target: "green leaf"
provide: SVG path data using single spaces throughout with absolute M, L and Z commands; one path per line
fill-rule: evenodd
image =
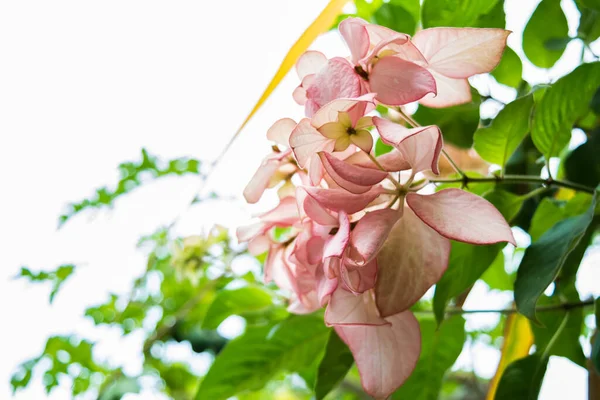
M 462 350 L 466 337 L 464 329 L 464 319 L 457 315 L 450 318 L 436 330 L 436 322 L 428 318 L 420 321 L 422 340 L 422 351 L 416 367 L 412 374 L 407 380 L 393 395 L 392 399 L 429 400 L 434 400 L 438 399 L 445 373 L 455 362 Z
M 506 369 L 499 383 L 494 400 L 534 400 L 538 398 L 539 393 L 545 372 L 547 368 L 548 359 L 542 359 L 539 354 L 533 354 L 518 360 L 510 364 Z
M 557 156 L 569 142 L 571 138 L 571 131 L 577 120 L 585 116 L 588 112 L 591 100 L 600 85 L 600 63 L 596 62 L 581 65 L 572 72 L 558 80 L 551 88 L 547 89 L 540 102 L 536 103 L 536 107 L 531 134 L 534 144 L 546 158 Z
M 444 26 L 451 27 L 467 27 L 476 25 L 479 17 L 491 11 L 497 1 L 485 0 L 466 0 L 458 2 L 454 0 L 425 0 L 422 7 L 422 20 L 424 28 Z
M 323 358 L 319 364 L 315 388 L 315 392 L 317 400 L 321 400 L 336 386 L 343 380 L 354 362 L 353 356 L 348 347 L 339 337 L 335 331 L 331 330 Z
M 508 222 L 509 222 L 515 218 L 519 212 L 523 204 L 524 200 L 523 196 L 519 196 L 505 190 L 494 188 L 494 189 L 484 194 L 484 198 L 494 205 L 500 212 Z
M 413 17 L 410 12 L 400 5 L 389 3 L 384 3 L 373 15 L 372 19 L 374 23 L 387 27 L 396 31 L 408 34 L 413 35 L 415 31 L 417 22 Z
M 600 11 L 600 0 L 579 0 L 584 6 L 595 10 Z
M 577 183 L 592 187 L 596 187 L 600 182 L 600 157 L 597 156 L 600 154 L 600 131 L 595 129 L 589 137 L 587 141 L 576 148 L 568 155 L 565 161 L 564 166 L 567 180 Z
M 595 302 L 595 312 L 596 334 L 592 349 L 591 359 L 595 367 L 597 372 L 600 373 L 600 334 L 598 333 L 600 330 L 600 298 L 597 298 Z
M 479 155 L 485 160 L 491 163 L 499 165 L 504 168 L 508 160 L 512 155 L 530 130 L 530 118 L 534 103 L 532 93 L 514 101 L 506 105 L 498 114 L 489 127 L 481 128 L 476 131 L 474 137 L 474 146 Z
M 76 266 L 72 264 L 59 265 L 56 270 L 50 271 L 42 271 L 35 273 L 26 267 L 22 267 L 18 276 L 26 278 L 31 282 L 44 282 L 49 281 L 53 285 L 49 297 L 49 302 L 52 303 L 57 293 L 65 282 L 74 272 Z
M 436 319 L 439 324 L 444 320 L 445 311 L 450 299 L 460 294 L 475 283 L 495 259 L 503 244 L 480 246 L 460 242 L 452 241 L 451 250 L 448 268 L 440 280 L 436 285 L 433 301 L 433 307 Z
M 510 275 L 506 272 L 505 265 L 504 254 L 500 251 L 498 255 L 489 268 L 484 273 L 481 278 L 491 289 L 506 291 L 511 290 L 512 292 L 514 285 L 514 276 Z
M 560 221 L 547 231 L 527 249 L 517 272 L 517 277 L 515 283 L 515 300 L 517 308 L 521 314 L 538 323 L 536 315 L 536 304 L 539 298 L 546 289 L 557 277 L 570 252 L 575 248 L 585 233 L 593 218 L 596 202 L 594 197 L 585 213 Z
M 548 49 L 547 42 L 553 40 L 568 37 L 568 27 L 567 20 L 560 5 L 560 1 L 556 0 L 543 0 L 537 7 L 526 26 L 523 35 L 523 49 L 528 59 L 535 65 L 542 68 L 551 68 L 564 52 L 564 48 L 554 50 Z
M 421 4 L 420 0 L 389 0 L 389 4 L 397 5 L 402 7 L 409 12 L 413 19 L 418 22 L 421 18 Z
M 600 35 L 600 12 L 596 10 L 579 5 L 577 1 L 576 3 L 581 13 L 579 26 L 578 29 L 578 37 L 582 38 L 584 42 L 589 44 L 597 39 Z
M 414 117 L 421 125 L 435 125 L 439 126 L 444 136 L 444 140 L 462 148 L 470 148 L 473 143 L 473 135 L 477 129 L 479 124 L 479 117 L 480 95 L 474 90 L 472 90 L 473 101 L 469 103 L 452 107 L 444 108 L 430 108 L 420 105 Z
M 479 16 L 474 26 L 482 28 L 505 28 L 506 21 L 506 16 L 504 10 L 504 1 L 497 0 L 495 5 L 490 11 L 485 14 Z
M 393 146 L 385 144 L 381 139 L 382 138 L 378 138 L 375 145 L 375 156 L 379 156 L 390 152 L 393 150 Z
M 510 47 L 506 47 L 500 63 L 490 74 L 495 78 L 497 82 L 514 88 L 518 88 L 522 80 L 522 63 L 519 57 Z
M 535 338 L 536 351 L 544 354 L 551 340 L 563 322 L 564 318 L 568 318 L 568 322 L 554 340 L 548 354 L 565 357 L 586 369 L 586 358 L 583 352 L 579 339 L 582 332 L 583 318 L 583 308 L 575 308 L 568 311 L 561 309 L 545 312 L 538 313 L 538 319 L 543 326 L 538 326 L 533 323 L 531 327 Z M 538 302 L 538 306 L 550 306 L 563 303 L 558 295 L 550 297 L 543 295 Z M 573 300 L 577 302 L 581 300 L 577 294 Z
M 249 286 L 231 290 L 223 290 L 218 293 L 208 309 L 202 324 L 202 329 L 217 329 L 220 324 L 228 317 L 232 315 L 243 315 L 247 313 L 254 313 L 264 311 L 273 305 L 273 300 L 269 291 L 258 286 Z
M 118 379 L 113 382 L 102 391 L 98 396 L 98 400 L 111 400 L 120 399 L 129 393 L 139 393 L 141 389 L 140 385 L 136 379 L 124 376 Z
M 533 216 L 529 230 L 532 242 L 536 242 L 542 235 L 554 225 L 563 219 L 584 213 L 588 208 L 590 204 L 591 195 L 584 193 L 579 193 L 567 202 L 560 202 L 548 197 L 542 199 Z
M 315 360 L 321 356 L 329 335 L 329 330 L 324 324 L 322 316 L 314 315 L 294 315 L 276 325 L 250 329 L 241 336 L 228 343 L 218 356 L 204 378 L 196 395 L 197 400 L 204 399 L 219 400 L 228 398 L 242 391 L 261 389 L 278 371 L 299 371 L 313 364 Z

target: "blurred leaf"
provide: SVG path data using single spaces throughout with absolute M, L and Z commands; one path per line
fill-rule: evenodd
M 429 400 L 437 400 L 445 373 L 454 363 L 461 352 L 466 338 L 464 328 L 465 322 L 463 316 L 455 315 L 448 319 L 437 330 L 435 321 L 428 319 L 420 320 L 422 343 L 422 351 L 416 367 L 412 374 L 407 380 L 393 395 L 392 399 Z
M 202 325 L 202 329 L 217 329 L 220 324 L 228 317 L 232 315 L 239 315 L 243 316 L 243 314 L 263 311 L 273 305 L 273 301 L 271 293 L 267 290 L 258 286 L 248 286 L 236 289 L 219 291 L 214 299 L 205 316 Z
M 76 266 L 72 264 L 59 265 L 55 271 L 43 271 L 36 273 L 26 267 L 22 267 L 18 276 L 26 278 L 31 282 L 43 282 L 50 281 L 52 284 L 52 288 L 49 297 L 49 302 L 52 303 L 56 295 L 64 283 L 73 273 Z
M 433 307 L 437 323 L 441 324 L 444 319 L 446 307 L 452 298 L 462 293 L 476 282 L 479 278 L 492 263 L 503 246 L 503 244 L 489 245 L 479 246 L 460 242 L 452 241 L 450 256 L 448 267 L 440 280 L 436 285 L 433 301 Z
M 410 12 L 403 7 L 399 5 L 391 3 L 383 3 L 373 15 L 372 19 L 375 24 L 381 25 L 402 33 L 413 35 L 415 31 L 417 22 L 413 17 Z
M 318 367 L 318 372 L 315 387 L 315 393 L 317 400 L 321 400 L 336 386 L 342 381 L 354 363 L 353 355 L 348 347 L 339 337 L 336 332 L 332 329 L 328 340 L 324 355 Z
M 480 128 L 475 132 L 474 139 L 474 146 L 479 155 L 485 160 L 491 163 L 499 165 L 504 169 L 507 162 L 529 131 L 530 127 L 530 118 L 534 103 L 532 93 L 523 97 L 519 98 L 505 106 L 494 119 L 489 127 Z
M 558 275 L 568 255 L 578 244 L 592 220 L 596 204 L 595 197 L 585 213 L 577 216 L 570 217 L 559 222 L 547 231 L 527 249 L 519 267 L 515 284 L 515 302 L 519 311 L 530 319 L 537 322 L 536 311 L 535 311 L 537 300 Z
M 320 358 L 329 335 L 329 329 L 323 324 L 323 318 L 319 315 L 294 315 L 273 327 L 269 326 L 249 329 L 241 336 L 231 341 L 219 355 L 202 381 L 196 399 L 209 399 L 213 400 L 226 399 L 242 391 L 261 389 L 278 371 L 298 371 L 312 364 L 316 358 Z
M 430 108 L 420 105 L 413 117 L 422 125 L 435 125 L 439 126 L 444 136 L 444 140 L 462 148 L 470 148 L 473 143 L 473 135 L 477 129 L 479 124 L 479 117 L 480 95 L 474 90 L 472 90 L 473 101 L 470 103 L 441 109 Z
M 252 109 L 228 143 L 217 160 L 220 160 L 222 155 L 226 152 L 237 137 L 249 121 L 260 108 L 283 79 L 296 63 L 298 59 L 321 33 L 325 32 L 329 29 L 340 13 L 343 7 L 349 0 L 330 0 L 328 4 L 292 46 L 284 58 L 277 71 Z
M 591 100 L 600 85 L 600 62 L 581 65 L 572 72 L 558 80 L 552 87 L 547 90 L 540 102 L 536 104 L 536 111 L 534 115 L 531 136 L 537 148 L 543 153 L 546 158 L 557 156 L 569 142 L 571 138 L 571 131 L 576 121 L 587 114 Z
M 578 29 L 578 37 L 583 39 L 585 43 L 590 43 L 596 40 L 600 35 L 600 17 L 599 19 L 600 11 L 592 9 L 579 4 L 581 2 L 575 1 L 575 2 L 578 7 L 581 14 Z
M 504 1 L 500 0 L 496 0 L 494 5 L 492 9 L 486 13 L 479 16 L 475 25 L 474 26 L 482 28 L 505 28 L 505 21 L 506 17 L 504 9 Z
M 506 272 L 504 254 L 500 251 L 496 258 L 480 278 L 492 289 L 504 291 L 512 290 L 514 285 L 514 275 L 510 275 Z
M 526 26 L 523 35 L 523 49 L 528 59 L 535 65 L 542 68 L 551 68 L 564 52 L 564 48 L 557 49 L 553 50 L 549 49 L 547 43 L 553 40 L 568 38 L 568 27 L 567 20 L 560 5 L 560 1 L 556 0 L 543 0 L 537 7 Z
M 121 377 L 115 381 L 99 394 L 98 400 L 120 400 L 125 394 L 132 393 L 139 393 L 141 389 L 139 384 L 136 379 L 128 377 Z
M 595 10 L 600 11 L 600 0 L 579 0 L 584 6 Z
M 491 0 L 466 0 L 458 2 L 454 0 L 425 0 L 422 7 L 422 20 L 424 28 L 445 26 L 450 27 L 464 27 L 475 26 L 479 17 L 491 11 L 497 1 Z
M 600 182 L 600 157 L 597 156 L 600 154 L 600 131 L 596 130 L 589 136 L 587 141 L 579 146 L 570 153 L 565 160 L 564 167 L 567 180 L 595 188 Z
M 504 52 L 501 60 L 499 64 L 490 74 L 495 78 L 497 82 L 514 88 L 518 88 L 522 80 L 522 63 L 519 57 L 511 48 L 507 46 Z
M 501 357 L 495 374 L 491 381 L 486 398 L 488 400 L 493 400 L 497 390 L 500 380 L 509 364 L 528 355 L 533 342 L 533 336 L 530 325 L 529 320 L 520 314 L 512 314 L 507 317 L 503 335 L 504 337 L 501 352 Z
M 375 145 L 375 156 L 380 156 L 380 155 L 388 153 L 393 150 L 393 146 L 385 144 L 380 138 L 378 138 Z
M 540 202 L 532 219 L 529 233 L 533 242 L 537 241 L 544 233 L 554 225 L 565 218 L 575 216 L 583 213 L 588 209 L 590 202 L 592 196 L 586 193 L 577 193 L 572 199 L 567 202 L 554 200 L 554 199 L 547 197 Z
M 600 337 L 598 333 L 600 326 L 600 298 L 596 298 L 595 305 L 595 313 L 596 333 L 596 337 L 593 344 L 591 356 L 591 359 L 595 367 L 597 372 L 600 373 Z
M 509 223 L 514 219 L 519 212 L 523 204 L 524 200 L 523 196 L 519 196 L 505 190 L 494 188 L 492 191 L 485 193 L 483 197 L 495 206 Z
M 142 149 L 142 160 L 138 162 L 127 162 L 120 164 L 118 168 L 120 173 L 119 181 L 114 189 L 103 187 L 97 190 L 95 196 L 69 205 L 69 210 L 59 218 L 59 227 L 69 220 L 70 218 L 87 209 L 95 209 L 112 206 L 115 200 L 121 196 L 127 194 L 147 181 L 147 177 L 157 178 L 168 176 L 179 176 L 187 174 L 200 175 L 200 161 L 190 158 L 179 158 L 167 161 L 161 161 L 156 157 L 149 154 L 146 149 Z
M 537 399 L 545 372 L 547 367 L 548 359 L 541 359 L 540 354 L 533 354 L 513 362 L 507 367 L 500 380 L 494 400 L 530 400 Z
M 582 308 L 576 308 L 568 311 L 559 309 L 555 311 L 538 313 L 538 318 L 543 326 L 532 325 L 537 352 L 544 353 L 554 335 L 558 330 L 564 318 L 569 318 L 567 323 L 560 333 L 555 339 L 549 352 L 549 355 L 555 355 L 565 357 L 586 369 L 586 358 L 579 342 L 579 338 L 582 332 L 583 318 L 583 312 Z M 547 306 L 561 304 L 560 296 L 554 296 L 550 297 L 542 295 L 538 302 L 538 306 Z M 579 296 L 577 295 L 575 301 L 580 301 Z

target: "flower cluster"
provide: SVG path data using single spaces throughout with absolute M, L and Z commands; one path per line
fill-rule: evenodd
M 275 143 L 272 153 L 266 157 L 244 192 L 247 202 L 256 203 L 266 189 L 279 185 L 280 202 L 274 209 L 258 217 L 257 223 L 237 229 L 239 242 L 248 242 L 251 253 L 258 254 L 268 251 L 264 278 L 291 292 L 289 310 L 295 313 L 309 313 L 326 306 L 325 323 L 333 327 L 353 352 L 365 391 L 376 398 L 386 398 L 404 382 L 414 369 L 420 353 L 420 334 L 418 322 L 409 309 L 441 276 L 447 267 L 451 239 L 476 244 L 515 243 L 510 228 L 500 213 L 485 199 L 453 187 L 426 196 L 417 192 L 428 183 L 423 173 L 439 174 L 438 163 L 443 144 L 440 129 L 435 126 L 408 126 L 373 115 L 376 105 L 397 107 L 417 101 L 430 107 L 444 107 L 471 101 L 467 77 L 491 71 L 499 62 L 509 32 L 501 29 L 439 28 L 421 30 L 413 38 L 353 17 L 340 22 L 339 31 L 350 49 L 351 57 L 327 59 L 321 52 L 308 51 L 298 61 L 296 67 L 301 83 L 293 93 L 294 100 L 305 107 L 306 117 L 297 123 L 289 118 L 280 119 L 268 130 L 267 137 Z M 373 155 L 373 135 L 375 129 L 383 142 L 394 147 L 391 152 L 378 156 Z M 288 228 L 284 236 L 272 234 L 276 227 Z

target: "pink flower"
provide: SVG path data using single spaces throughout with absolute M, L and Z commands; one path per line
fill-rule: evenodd
M 267 132 L 267 138 L 279 145 L 284 146 L 283 150 L 276 146 L 273 147 L 275 151 L 265 157 L 249 183 L 244 190 L 243 195 L 248 203 L 254 203 L 258 202 L 267 188 L 276 186 L 282 180 L 296 172 L 297 168 L 292 164 L 291 149 L 284 149 L 289 146 L 289 136 L 297 124 L 291 118 L 284 118 L 275 122 Z

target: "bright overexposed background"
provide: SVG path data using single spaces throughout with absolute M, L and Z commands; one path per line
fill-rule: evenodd
M 141 1 L 22 1 L 0 2 L 0 309 L 3 315 L 0 330 L 0 399 L 12 398 L 8 380 L 17 364 L 40 353 L 48 335 L 75 332 L 100 343 L 99 356 L 132 369 L 139 365 L 142 336 L 133 334 L 123 340 L 115 330 L 94 328 L 91 321 L 83 317 L 84 308 L 105 301 L 109 292 L 126 293 L 132 281 L 145 267 L 144 255 L 134 249 L 138 238 L 182 215 L 176 231 L 183 234 L 197 233 L 217 223 L 233 228 L 249 219 L 262 206 L 250 207 L 240 200 L 240 192 L 269 148 L 264 134 L 272 122 L 284 116 L 299 118 L 303 113 L 290 96 L 298 80 L 292 71 L 242 133 L 204 189 L 238 197 L 236 201 L 206 203 L 189 211 L 186 207 L 199 189 L 198 177 L 167 178 L 149 184 L 118 201 L 114 209 L 79 215 L 57 231 L 57 221 L 66 204 L 90 196 L 97 187 L 115 184 L 118 175 L 115 167 L 124 160 L 138 160 L 141 146 L 163 158 L 189 156 L 205 160 L 214 159 L 238 127 L 271 78 L 290 46 L 326 4 L 326 0 Z M 586 399 L 586 371 L 564 360 L 553 358 L 542 392 L 542 399 Z M 76 273 L 66 284 L 51 307 L 47 303 L 49 288 L 13 279 L 23 264 L 35 270 L 51 269 L 68 262 L 80 265 Z M 572 41 L 560 62 L 549 72 L 525 65 L 525 78 L 533 83 L 550 82 L 576 66 L 582 44 Z M 539 0 L 512 0 L 507 2 L 508 28 L 514 31 L 508 43 L 521 54 L 520 34 Z M 493 375 L 500 354 L 489 347 L 474 347 L 460 356 L 460 365 L 472 365 L 483 377 Z M 487 295 L 484 288 L 477 287 L 465 307 L 503 307 L 509 299 Z M 329 56 L 347 54 L 335 31 L 319 38 L 313 46 Z M 39 377 L 28 390 L 16 394 L 15 399 L 46 399 Z M 578 12 L 571 0 L 562 2 L 573 35 L 577 31 Z M 514 97 L 513 91 L 492 85 L 494 95 L 508 102 Z M 588 282 L 598 281 L 588 257 L 581 272 Z M 56 390 L 49 399 L 68 399 L 69 387 Z M 592 283 L 580 289 L 583 296 L 594 292 Z M 150 393 L 126 397 L 151 400 Z M 473 320 L 484 316 L 471 316 L 468 324 L 486 323 Z

